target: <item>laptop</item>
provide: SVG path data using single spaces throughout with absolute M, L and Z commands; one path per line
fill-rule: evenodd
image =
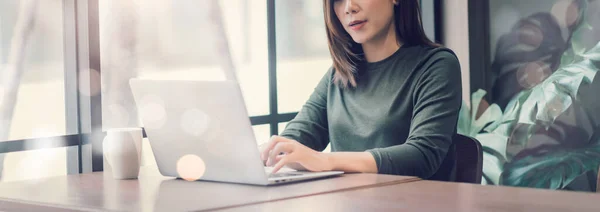
M 199 81 L 130 79 L 130 84 L 139 115 L 155 157 L 161 175 L 186 179 L 185 173 L 196 173 L 198 180 L 260 185 L 272 185 L 335 176 L 344 173 L 339 171 L 317 172 L 308 172 L 285 169 L 271 175 L 270 167 L 265 167 L 261 159 L 259 150 L 239 85 L 236 81 Z

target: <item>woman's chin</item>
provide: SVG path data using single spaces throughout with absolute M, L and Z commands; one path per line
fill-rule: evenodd
M 359 44 L 360 44 L 364 43 L 367 39 L 365 37 L 361 36 L 355 36 L 351 38 L 355 41 L 353 42 L 355 42 Z

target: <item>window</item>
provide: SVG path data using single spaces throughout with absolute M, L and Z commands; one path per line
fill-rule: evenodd
M 68 83 L 65 79 L 67 75 L 65 63 L 63 5 L 61 1 L 19 1 L 0 1 L 0 178 L 4 181 L 38 178 L 59 175 L 67 173 L 67 149 L 71 150 L 75 147 L 48 149 L 42 149 L 57 146 L 63 146 L 69 143 L 62 135 L 77 133 L 77 129 L 69 126 L 67 115 L 67 99 L 66 87 Z M 33 139 L 37 142 L 18 142 L 24 139 Z M 9 152 L 16 150 L 33 150 L 22 152 Z
M 0 74 L 0 105 L 1 109 L 0 114 L 0 140 L 11 140 L 58 135 L 63 135 L 67 133 L 65 119 L 65 71 L 64 64 L 62 4 L 44 1 L 34 5 L 26 5 L 27 1 L 1 1 L 0 6 Z M 38 95 L 43 92 L 47 95 Z
M 321 1 L 289 0 L 284 1 L 277 1 L 275 14 L 276 20 L 277 56 L 277 64 L 278 104 L 279 112 L 286 113 L 299 111 L 302 106 L 312 93 L 318 83 L 332 65 L 329 52 L 328 47 Z
M 251 3 L 244 1 L 220 1 L 216 5 L 191 0 L 173 1 L 155 1 L 151 4 L 139 1 L 127 0 L 123 1 L 100 1 L 100 31 L 102 62 L 103 93 L 104 127 L 138 126 L 135 107 L 128 84 L 128 79 L 136 77 L 150 79 L 161 79 L 222 80 L 226 79 L 227 69 L 231 69 L 237 73 L 247 104 L 249 114 L 255 116 L 268 114 L 268 96 L 266 20 L 266 5 L 255 2 Z

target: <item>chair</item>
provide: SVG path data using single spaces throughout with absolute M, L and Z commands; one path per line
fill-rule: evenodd
M 471 137 L 458 134 L 453 135 L 453 141 L 455 146 L 456 156 L 456 182 L 471 183 L 477 184 L 481 184 L 482 174 L 483 156 L 482 147 L 479 141 Z

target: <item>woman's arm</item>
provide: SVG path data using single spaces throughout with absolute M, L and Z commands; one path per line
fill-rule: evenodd
M 330 69 L 323 77 L 313 92 L 296 117 L 288 123 L 285 130 L 280 135 L 287 138 L 295 140 L 312 149 L 319 151 L 321 151 L 325 149 L 329 143 L 329 138 L 327 114 L 327 94 L 332 75 L 332 69 Z
M 367 152 L 335 152 L 331 153 L 324 153 L 328 159 L 331 166 L 331 170 L 338 170 L 346 172 L 373 173 L 377 173 L 378 171 L 377 165 L 375 160 L 371 153 Z
M 413 115 L 408 139 L 404 144 L 383 148 L 372 149 L 365 152 L 347 152 L 323 153 L 315 151 L 292 139 L 274 136 L 261 156 L 266 161 L 268 166 L 274 166 L 273 173 L 285 165 L 298 170 L 320 171 L 337 170 L 348 172 L 370 172 L 375 173 L 416 176 L 427 179 L 435 173 L 444 159 L 452 143 L 452 137 L 456 130 L 458 115 L 462 101 L 462 88 L 459 63 L 455 56 L 448 52 L 441 52 L 424 64 L 422 73 L 416 82 L 413 97 L 414 101 Z
M 428 59 L 423 66 L 422 73 L 416 82 L 413 97 L 413 114 L 408 138 L 404 144 L 383 148 L 369 150 L 375 159 L 377 164 L 379 173 L 386 174 L 417 176 L 426 179 L 432 176 L 439 168 L 446 156 L 452 143 L 452 138 L 456 130 L 458 116 L 462 101 L 462 90 L 460 66 L 456 57 L 448 51 L 442 51 L 436 53 Z

